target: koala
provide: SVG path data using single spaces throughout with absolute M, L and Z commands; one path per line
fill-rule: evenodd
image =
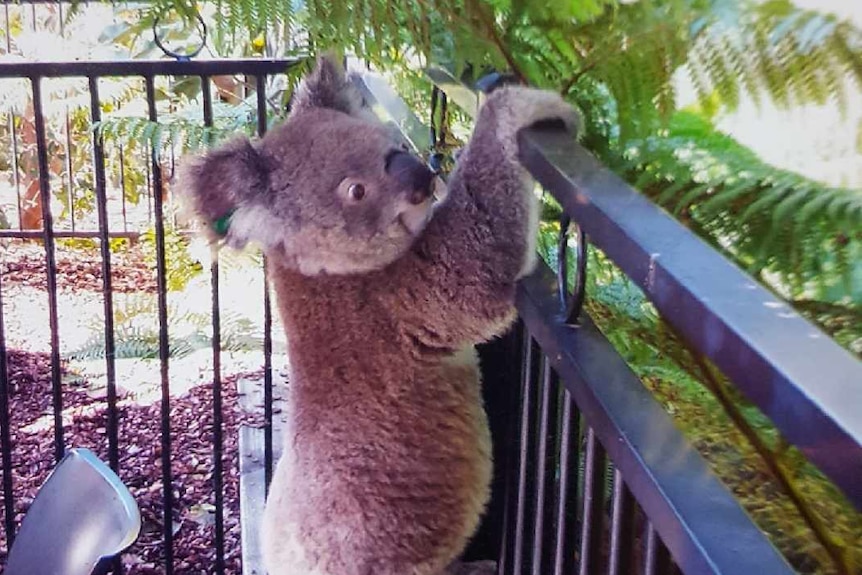
M 519 162 L 518 132 L 540 121 L 559 121 L 576 132 L 576 112 L 555 93 L 522 87 L 502 87 L 491 93 L 482 105 L 473 132 L 445 186 L 420 158 L 410 152 L 370 110 L 338 61 L 324 55 L 299 86 L 288 118 L 256 142 L 242 137 L 182 162 L 177 193 L 185 199 L 191 214 L 212 237 L 238 249 L 252 241 L 263 248 L 287 337 L 290 362 L 284 450 L 275 470 L 261 528 L 264 562 L 270 575 L 437 575 L 466 571 L 456 562 L 477 528 L 489 497 L 492 468 L 490 435 L 482 401 L 480 375 L 474 346 L 504 333 L 515 318 L 514 298 L 517 281 L 534 268 L 538 204 L 529 175 Z

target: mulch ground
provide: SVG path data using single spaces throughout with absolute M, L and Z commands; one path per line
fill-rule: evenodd
M 174 495 L 172 515 L 174 570 L 178 575 L 213 573 L 216 558 L 214 521 L 215 497 L 213 486 L 213 409 L 211 385 L 203 384 L 170 399 L 172 488 Z M 46 354 L 8 348 L 9 410 L 12 450 L 13 504 L 18 524 L 55 463 L 50 357 Z M 141 510 L 143 526 L 140 538 L 123 557 L 124 573 L 135 575 L 164 574 L 163 513 L 163 491 L 161 457 L 161 404 L 140 405 L 127 395 L 118 402 L 119 476 L 131 491 Z M 258 377 L 257 372 L 223 376 L 223 479 L 225 546 L 225 573 L 241 574 L 239 499 L 238 429 L 241 424 L 260 426 L 261 421 L 240 410 L 235 381 L 240 377 Z M 107 407 L 103 390 L 94 392 L 86 381 L 64 376 L 63 392 L 64 436 L 66 447 L 87 447 L 108 462 Z M 44 248 L 39 243 L 11 241 L 0 244 L 0 271 L 7 309 L 15 305 L 15 298 L 8 288 L 23 286 L 47 290 Z M 72 249 L 59 245 L 56 253 L 58 290 L 71 293 L 99 293 L 103 290 L 100 251 Z M 156 275 L 140 247 L 133 246 L 112 255 L 112 280 L 115 293 L 156 293 Z M 5 525 L 0 520 L 0 565 L 5 564 L 6 542 Z M 7 504 L 0 492 L 0 512 Z M 154 377 L 158 377 L 158 366 L 154 361 Z
M 0 246 L 0 257 L 2 257 L 2 271 L 4 283 L 47 289 L 46 261 L 44 248 L 39 243 L 12 241 Z M 97 248 L 90 250 L 71 250 L 58 246 L 55 252 L 57 285 L 59 290 L 71 290 L 95 292 L 102 292 L 103 288 L 101 255 Z M 155 270 L 147 262 L 143 251 L 138 244 L 111 254 L 111 278 L 113 291 L 123 293 L 155 293 L 157 289 Z
M 216 556 L 215 546 L 212 436 L 213 432 L 212 389 L 201 385 L 185 395 L 171 398 L 171 465 L 174 497 L 173 516 L 175 574 L 211 574 Z M 20 522 L 42 483 L 54 466 L 50 360 L 48 355 L 9 350 L 7 354 L 10 389 L 10 425 L 12 440 L 12 472 L 16 520 Z M 143 527 L 139 540 L 123 557 L 126 574 L 145 575 L 163 573 L 164 554 L 163 537 L 163 491 L 161 459 L 161 415 L 159 403 L 141 407 L 127 398 L 119 402 L 120 477 L 133 494 L 141 510 Z M 241 573 L 240 550 L 238 449 L 237 442 L 239 424 L 258 425 L 262 423 L 239 410 L 234 376 L 223 381 L 223 403 L 225 554 L 226 573 Z M 89 448 L 107 462 L 106 402 L 103 397 L 94 397 L 82 388 L 65 388 L 63 394 L 64 412 L 72 414 L 63 429 L 67 446 Z M 4 529 L 0 533 L 0 562 L 5 561 L 6 535 Z M 0 494 L 0 508 L 6 504 Z

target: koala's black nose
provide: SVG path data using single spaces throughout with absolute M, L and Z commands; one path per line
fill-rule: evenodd
M 410 202 L 414 204 L 420 204 L 429 198 L 432 193 L 434 173 L 422 160 L 409 153 L 401 151 L 394 151 L 386 158 L 386 173 L 396 180 L 398 187 L 406 191 Z

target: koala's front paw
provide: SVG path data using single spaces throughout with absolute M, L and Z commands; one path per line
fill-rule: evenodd
M 518 86 L 509 86 L 497 90 L 490 95 L 486 104 L 495 107 L 497 111 L 498 135 L 502 138 L 514 138 L 521 129 L 529 127 L 541 122 L 554 121 L 561 121 L 573 134 L 577 134 L 580 127 L 580 119 L 575 109 L 556 92 Z
M 517 136 L 520 131 L 541 122 L 561 121 L 573 135 L 577 134 L 580 124 L 579 116 L 574 108 L 555 92 L 519 86 L 508 86 L 497 89 L 489 95 L 482 108 L 477 125 L 493 126 L 495 138 L 500 144 L 505 158 L 513 162 L 517 161 L 518 147 Z

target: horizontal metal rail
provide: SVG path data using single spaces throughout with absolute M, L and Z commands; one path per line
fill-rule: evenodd
M 167 60 L 87 61 L 61 62 L 8 62 L 0 63 L 0 78 L 102 77 L 141 76 L 218 76 L 240 74 L 252 76 L 284 73 L 287 69 L 300 61 L 299 59 L 272 59 L 257 58 L 253 59 L 219 60 L 193 60 L 189 61 Z
M 542 263 L 538 272 L 522 281 L 517 295 L 517 306 L 526 327 L 560 377 L 585 419 L 617 466 L 630 489 L 672 553 L 677 564 L 688 574 L 793 573 L 792 569 L 748 516 L 730 491 L 711 473 L 702 457 L 686 440 L 660 405 L 585 314 L 581 326 L 571 326 L 564 323 L 555 275 Z M 407 140 L 423 141 L 422 125 L 389 87 L 371 75 L 365 75 L 356 82 L 374 108 L 385 113 L 384 117 L 404 129 Z
M 23 239 L 42 240 L 44 236 L 43 231 L 29 230 L 0 230 L 0 239 Z M 53 233 L 54 238 L 77 239 L 97 239 L 102 237 L 101 231 L 68 231 L 58 230 Z M 141 234 L 141 232 L 109 232 L 108 238 L 137 239 Z M 191 232 L 182 231 L 179 233 L 191 234 Z
M 662 315 L 696 350 L 712 360 L 803 454 L 837 484 L 857 508 L 862 509 L 862 363 L 697 236 L 602 165 L 590 153 L 567 136 L 555 131 L 529 130 L 520 138 L 522 161 L 537 180 L 554 195 L 568 215 L 584 229 L 591 241 L 611 258 L 645 293 Z M 429 78 L 469 112 L 476 110 L 476 96 L 443 69 L 428 70 Z

